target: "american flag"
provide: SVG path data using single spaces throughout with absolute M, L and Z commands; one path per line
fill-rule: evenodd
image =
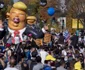
M 67 30 L 63 32 L 63 36 L 65 37 L 65 42 L 69 42 L 68 41 L 70 37 L 70 32 L 69 34 L 68 30 Z

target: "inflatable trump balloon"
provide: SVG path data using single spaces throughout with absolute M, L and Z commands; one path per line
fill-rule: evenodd
M 55 9 L 53 7 L 49 7 L 51 8 L 48 8 L 47 12 L 49 16 L 53 16 L 55 12 Z
M 36 17 L 32 16 L 33 17 L 27 16 L 27 6 L 22 2 L 17 2 L 15 3 L 14 3 L 12 8 L 11 8 L 9 12 L 7 12 L 8 26 L 2 28 L 1 32 L 0 33 L 0 39 L 4 38 L 4 43 L 6 44 L 9 40 L 10 36 L 11 38 L 11 43 L 16 44 L 24 41 L 25 38 L 23 37 L 28 36 L 28 34 L 32 34 L 33 36 L 33 38 L 38 39 L 38 38 L 42 38 L 44 33 L 43 32 L 43 31 L 34 25 L 32 25 L 36 23 Z
M 33 16 L 31 16 L 27 17 L 28 20 L 27 21 L 28 25 L 27 23 L 27 33 L 32 34 L 32 36 L 34 39 L 43 38 L 44 36 L 43 31 L 36 25 L 37 21 L 37 18 Z

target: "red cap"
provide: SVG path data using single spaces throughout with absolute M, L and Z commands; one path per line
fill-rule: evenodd
M 7 49 L 8 48 L 12 45 L 8 43 L 6 45 Z

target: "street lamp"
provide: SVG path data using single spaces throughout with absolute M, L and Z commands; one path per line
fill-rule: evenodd
M 40 0 L 40 5 L 42 6 L 46 6 L 47 4 L 47 0 Z

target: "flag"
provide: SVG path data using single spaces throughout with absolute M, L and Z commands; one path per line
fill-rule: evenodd
M 67 30 L 63 32 L 63 36 L 65 37 L 65 42 L 69 42 L 68 41 L 70 37 L 70 32 L 69 34 L 68 30 Z

